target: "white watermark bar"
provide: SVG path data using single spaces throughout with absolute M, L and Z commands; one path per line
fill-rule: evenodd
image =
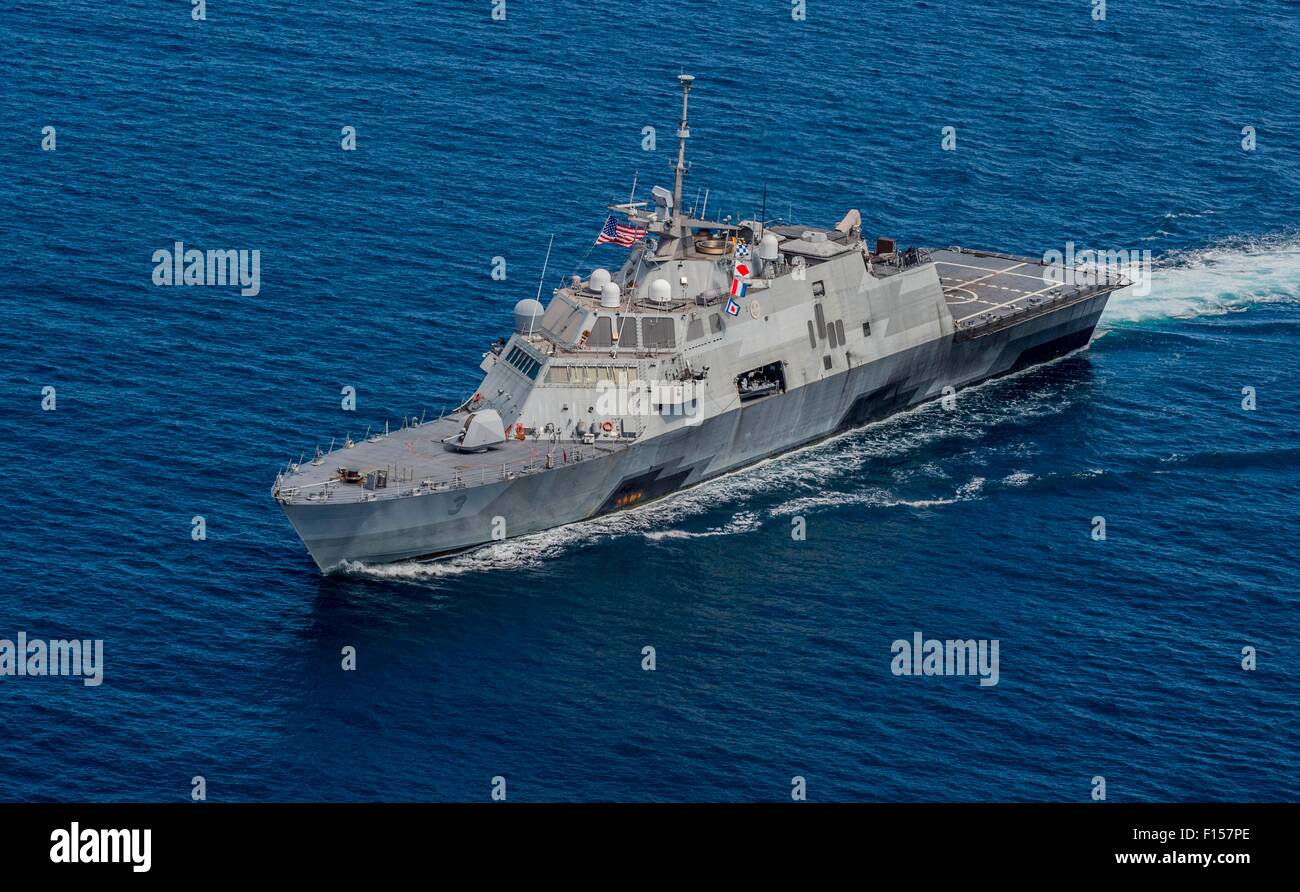
M 1104 250 L 1089 249 L 1077 250 L 1074 241 L 1067 241 L 1064 250 L 1053 249 L 1046 251 L 1042 257 L 1044 285 L 1051 286 L 1091 287 L 1116 279 L 1129 280 L 1135 296 L 1148 296 L 1152 291 L 1152 257 L 1150 249 L 1134 250 L 1126 249 Z
M 154 267 L 151 281 L 158 286 L 240 286 L 240 295 L 255 296 L 260 293 L 260 249 L 233 249 L 203 250 L 185 247 L 183 241 L 176 241 L 171 249 L 158 249 L 152 256 Z
M 891 644 L 891 672 L 897 676 L 978 676 L 980 687 L 997 686 L 999 679 L 999 657 L 1000 643 L 998 639 L 925 639 L 921 631 L 915 631 L 911 639 L 898 639 Z
M 703 421 L 703 415 L 700 409 L 700 394 L 695 380 L 635 380 L 625 383 L 602 379 L 597 384 L 596 412 L 605 416 L 644 417 L 653 415 L 685 418 L 688 425 L 697 425 Z
M 102 683 L 103 663 L 103 641 L 99 639 L 63 639 L 49 640 L 28 638 L 26 632 L 20 631 L 14 640 L 0 638 L 0 677 L 81 676 L 85 686 L 97 687 Z

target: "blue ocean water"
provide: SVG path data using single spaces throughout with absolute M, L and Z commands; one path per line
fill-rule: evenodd
M 0 676 L 0 800 L 185 800 L 198 774 L 214 800 L 484 800 L 500 774 L 512 800 L 783 800 L 800 774 L 812 800 L 1086 800 L 1100 774 L 1113 801 L 1294 799 L 1300 795 L 1297 517 L 1300 399 L 1296 378 L 1300 309 L 1300 12 L 1293 3 L 1113 2 L 1099 23 L 1086 2 L 810 2 L 802 23 L 780 2 L 618 4 L 508 0 L 506 21 L 492 21 L 491 3 L 209 2 L 202 22 L 183 3 L 17 2 L 0 7 L 0 269 L 7 492 L 0 530 L 0 637 L 103 638 L 105 683 Z M 618 263 L 618 248 L 589 249 L 608 201 L 668 179 L 679 70 L 695 73 L 689 190 L 710 189 L 710 208 L 746 216 L 760 206 L 826 225 L 859 206 L 869 229 L 921 245 L 959 244 L 1032 254 L 1065 245 L 1152 250 L 1157 267 L 1150 295 L 1117 294 L 1090 350 L 962 394 L 955 413 L 929 406 L 628 513 L 495 546 L 442 564 L 368 568 L 321 578 L 269 496 L 277 467 L 319 443 L 465 398 L 488 340 L 508 330 L 513 301 L 532 295 L 553 233 L 548 282 L 592 262 Z M 261 292 L 153 286 L 151 255 L 179 239 L 189 246 L 261 250 Z M 998 638 L 1000 683 L 891 675 L 891 642 L 917 631 L 936 638 Z M 358 412 L 340 411 L 340 388 L 357 387 Z M 340 150 L 341 127 L 357 128 L 357 151 Z M 658 127 L 657 151 L 642 151 L 642 127 Z M 358 671 L 340 671 L 343 647 L 356 647 Z M 57 388 L 57 411 L 40 410 L 44 386 Z M 206 518 L 208 540 L 191 541 L 193 516 Z M 807 541 L 791 540 L 793 517 L 807 518 Z M 657 648 L 657 671 L 641 670 L 644 646 Z M 40 150 L 44 126 L 56 127 L 57 150 Z M 940 149 L 945 126 L 957 128 L 957 151 Z M 506 282 L 489 277 L 496 255 L 508 261 Z M 1258 650 L 1256 671 L 1240 668 L 1245 646 Z

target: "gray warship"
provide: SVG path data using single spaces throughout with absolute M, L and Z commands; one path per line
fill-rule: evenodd
M 708 220 L 682 208 L 692 76 L 683 74 L 673 189 L 654 186 L 649 200 L 608 205 L 607 238 L 630 249 L 618 271 L 599 268 L 556 289 L 547 305 L 528 297 L 515 306 L 513 332 L 484 351 L 481 382 L 464 405 L 436 420 L 415 420 L 286 466 L 276 478 L 272 493 L 322 573 L 344 565 L 435 559 L 492 542 L 643 505 L 695 484 L 975 384 L 1063 355 L 1087 344 L 1111 293 L 1128 282 L 1102 268 L 1086 276 L 1057 277 L 1040 260 L 958 247 L 901 249 L 891 238 L 864 239 L 860 214 L 852 209 L 832 228 L 752 220 Z

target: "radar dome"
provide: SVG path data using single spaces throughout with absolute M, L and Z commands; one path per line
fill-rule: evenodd
M 770 232 L 764 234 L 761 239 L 758 248 L 758 256 L 760 260 L 767 261 L 776 261 L 779 257 L 779 241 L 776 235 Z
M 588 284 L 588 287 L 592 292 L 601 293 L 605 285 L 611 283 L 611 276 L 608 270 L 604 268 L 597 268 L 591 272 Z
M 514 309 L 514 317 L 515 331 L 523 333 L 527 333 L 536 327 L 544 313 L 544 307 L 538 300 L 529 298 L 518 301 Z
M 651 283 L 649 297 L 651 301 L 658 303 L 667 303 L 671 301 L 672 286 L 666 279 L 657 279 Z
M 615 283 L 609 282 L 604 284 L 601 290 L 601 299 L 600 303 L 602 308 L 618 308 L 621 304 L 621 288 Z

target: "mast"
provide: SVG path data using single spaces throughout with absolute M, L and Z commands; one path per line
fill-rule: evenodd
M 677 135 L 679 142 L 679 150 L 675 170 L 674 200 L 671 234 L 674 238 L 680 238 L 686 233 L 683 224 L 684 214 L 681 203 L 684 177 L 687 171 L 685 152 L 686 141 L 690 135 L 688 123 L 688 97 L 694 79 L 693 75 L 681 74 L 677 77 L 682 87 L 682 116 Z
M 541 294 L 551 251 L 553 245 L 554 235 L 552 232 L 548 246 L 547 252 L 539 282 L 536 299 L 540 303 Z M 531 315 L 530 320 L 528 338 L 532 337 L 536 315 Z

